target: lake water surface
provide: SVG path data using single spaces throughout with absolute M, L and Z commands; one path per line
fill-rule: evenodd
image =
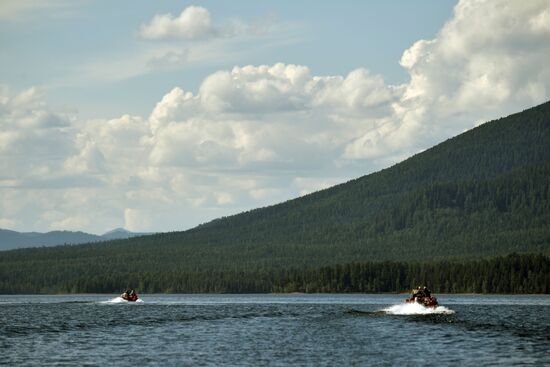
M 512 366 L 525 365 L 550 366 L 550 296 L 502 296 L 442 295 L 437 297 L 444 308 L 428 312 L 402 307 L 405 295 L 143 295 L 143 302 L 133 304 L 117 302 L 115 295 L 13 296 L 0 295 L 0 365 L 123 365 L 212 366 L 227 365 L 250 366 L 308 366 L 431 365 Z

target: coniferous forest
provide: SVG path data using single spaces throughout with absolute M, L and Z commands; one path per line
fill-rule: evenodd
M 416 155 L 390 168 L 284 203 L 218 219 L 189 230 L 83 245 L 24 249 L 0 252 L 0 293 L 44 292 L 114 292 L 130 285 L 147 292 L 374 292 L 403 291 L 418 283 L 428 284 L 436 292 L 548 293 L 548 257 L 550 253 L 550 102 L 504 118 L 489 122 Z
M 263 293 L 273 292 L 280 293 L 295 292 L 318 293 L 361 292 L 373 293 L 380 292 L 405 292 L 418 285 L 428 284 L 435 293 L 550 293 L 550 258 L 540 254 L 512 254 L 505 257 L 499 257 L 488 260 L 457 262 L 442 261 L 427 263 L 385 262 L 353 263 L 308 269 L 292 268 L 282 270 L 268 269 L 247 270 L 171 271 L 142 272 L 136 271 L 124 273 L 120 272 L 95 275 L 89 274 L 68 278 L 65 273 L 45 272 L 39 277 L 37 273 L 24 274 L 13 270 L 7 275 L 3 274 L 0 284 L 0 293 L 115 293 L 124 288 L 135 287 L 141 292 L 150 293 Z

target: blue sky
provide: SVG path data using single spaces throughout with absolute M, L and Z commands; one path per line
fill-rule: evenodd
M 302 1 L 235 1 L 231 2 L 22 0 L 0 3 L 0 145 L 0 227 L 23 231 L 65 229 L 101 233 L 120 226 L 135 231 L 183 230 L 210 219 L 290 199 L 381 169 L 479 124 L 546 101 L 550 93 L 550 4 L 543 0 L 525 2 L 469 0 L 455 1 L 352 1 L 330 2 Z
M 17 90 L 37 86 L 48 89 L 46 99 L 53 105 L 76 110 L 85 118 L 114 116 L 126 113 L 148 114 L 160 97 L 175 86 L 183 86 L 189 90 L 196 90 L 203 78 L 215 70 L 231 68 L 235 65 L 285 63 L 306 65 L 317 75 L 345 74 L 358 67 L 365 67 L 374 73 L 381 74 L 390 83 L 403 83 L 409 77 L 398 63 L 403 50 L 419 39 L 432 37 L 450 16 L 455 2 L 430 0 L 416 3 L 408 1 L 382 2 L 339 2 L 294 1 L 266 2 L 244 1 L 230 2 L 208 1 L 190 3 L 182 1 L 72 1 L 59 1 L 48 7 L 15 10 L 0 23 L 1 51 L 4 56 L 0 61 L 0 81 Z M 158 13 L 179 14 L 189 4 L 199 5 L 208 9 L 216 23 L 223 25 L 236 19 L 249 23 L 273 22 L 277 31 L 245 40 L 235 40 L 230 57 L 210 60 L 204 64 L 187 65 L 172 71 L 153 72 L 114 80 L 108 71 L 110 63 L 125 59 L 129 62 L 141 52 L 152 47 L 151 42 L 138 36 L 140 27 Z M 82 74 L 81 67 L 104 63 L 105 80 L 86 79 Z M 181 49 L 190 48 L 204 42 L 177 40 L 169 43 L 178 44 Z

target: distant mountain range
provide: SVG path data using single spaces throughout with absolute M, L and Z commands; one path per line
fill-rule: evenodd
M 0 251 L 5 250 L 30 247 L 50 246 L 68 244 L 79 244 L 120 239 L 125 239 L 138 236 L 146 235 L 149 233 L 136 233 L 128 231 L 122 228 L 117 228 L 101 235 L 96 235 L 87 233 L 80 231 L 51 231 L 46 233 L 32 232 L 18 232 L 4 229 L 0 229 Z

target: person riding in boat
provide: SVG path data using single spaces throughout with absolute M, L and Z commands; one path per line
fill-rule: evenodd
M 420 298 L 423 296 L 422 293 L 422 289 L 419 285 L 418 287 L 412 290 L 411 299 L 415 299 Z
M 417 288 L 412 290 L 411 297 L 411 299 L 416 301 L 421 302 L 426 298 L 430 298 L 431 296 L 431 292 L 426 286 L 420 287 L 422 286 L 418 286 Z
M 423 292 L 426 298 L 427 296 L 428 298 L 431 297 L 431 292 L 425 285 L 423 288 Z
M 412 302 L 418 303 L 427 307 L 437 307 L 438 303 L 436 298 L 431 295 L 431 291 L 425 286 L 421 287 L 419 286 L 412 290 L 410 298 L 406 299 L 406 303 L 414 303 Z
M 134 289 L 127 289 L 122 293 L 121 298 L 128 301 L 133 301 L 137 300 L 137 294 L 136 294 Z
M 135 301 L 139 298 L 138 297 L 134 289 L 131 289 L 127 291 L 127 298 L 125 298 L 129 301 Z

